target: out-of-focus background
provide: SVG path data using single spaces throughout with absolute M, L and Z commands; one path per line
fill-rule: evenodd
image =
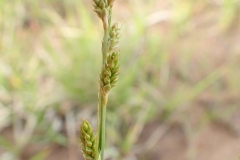
M 106 157 L 109 160 L 237 160 L 240 156 L 240 0 L 232 0 L 116 0 L 113 11 L 113 20 L 121 23 L 120 64 L 121 68 L 118 84 L 111 92 L 107 112 L 107 134 Z M 103 34 L 101 22 L 93 11 L 91 0 L 0 0 L 0 160 L 82 160 L 78 138 L 78 128 L 82 118 L 88 119 L 96 127 L 98 80 L 101 63 L 101 43 Z

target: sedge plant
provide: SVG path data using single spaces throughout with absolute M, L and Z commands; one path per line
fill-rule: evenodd
M 109 92 L 116 84 L 118 78 L 119 68 L 119 53 L 118 49 L 119 39 L 119 32 L 120 28 L 118 23 L 112 24 L 111 20 L 112 16 L 112 11 L 114 0 L 93 0 L 94 11 L 96 12 L 98 16 L 101 20 L 103 25 L 104 35 L 102 43 L 102 65 L 100 74 L 99 78 L 98 111 L 98 119 L 97 132 L 95 135 L 90 124 L 87 120 L 82 120 L 80 128 L 80 138 L 82 148 L 82 152 L 85 160 L 104 160 L 105 135 L 105 129 L 106 109 L 108 100 Z

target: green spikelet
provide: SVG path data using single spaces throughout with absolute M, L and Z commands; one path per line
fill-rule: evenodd
M 108 52 L 113 52 L 118 46 L 119 42 L 120 34 L 119 35 L 120 28 L 118 24 L 119 23 L 115 23 L 111 26 L 109 34 L 109 40 L 108 38 L 109 44 Z
M 118 78 L 119 70 L 119 53 L 115 52 L 112 53 L 108 55 L 104 66 L 101 72 L 100 77 L 100 81 L 101 89 L 106 93 L 108 93 L 112 87 L 113 88 L 115 86 Z
M 91 126 L 89 122 L 85 120 L 82 120 L 82 122 L 80 126 L 80 136 L 79 138 L 81 142 L 82 148 L 82 152 L 85 159 L 86 160 L 95 160 L 96 154 L 97 153 L 96 150 L 96 142 L 94 134 Z
M 94 11 L 97 13 L 98 17 L 104 21 L 106 19 L 107 19 L 106 15 L 107 17 L 109 10 L 109 5 L 107 1 L 103 0 L 93 0 Z

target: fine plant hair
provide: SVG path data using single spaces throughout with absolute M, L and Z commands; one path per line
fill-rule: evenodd
M 118 79 L 119 69 L 119 53 L 118 49 L 119 39 L 120 35 L 119 34 L 120 28 L 118 23 L 112 24 L 111 20 L 112 16 L 112 11 L 114 0 L 93 0 L 93 4 L 94 10 L 97 14 L 101 20 L 103 25 L 104 35 L 102 43 L 102 65 L 99 80 L 98 117 L 97 133 L 95 135 L 90 124 L 87 120 L 82 120 L 80 128 L 80 136 L 79 138 L 81 142 L 82 152 L 85 160 L 104 160 L 105 135 L 105 129 L 106 109 L 108 100 L 109 92 L 116 84 Z

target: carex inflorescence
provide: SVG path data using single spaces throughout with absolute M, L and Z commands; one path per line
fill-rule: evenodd
M 86 160 L 94 160 L 97 155 L 96 141 L 96 137 L 94 135 L 93 130 L 89 122 L 85 120 L 82 120 L 82 122 L 80 126 L 80 133 L 81 133 L 79 138 L 81 142 L 82 150 L 83 155 Z
M 108 48 L 107 57 L 104 65 L 103 66 L 100 76 L 100 86 L 102 91 L 106 94 L 111 88 L 115 86 L 118 78 L 119 70 L 119 62 L 118 64 L 119 58 L 119 53 L 117 49 L 119 42 L 119 31 L 120 29 L 118 23 L 115 23 L 115 24 L 111 26 L 109 33 L 108 44 Z
M 98 120 L 97 133 L 98 134 L 94 135 L 92 128 L 89 122 L 85 120 L 82 121 L 80 128 L 80 139 L 82 146 L 82 150 L 85 160 L 104 160 L 105 135 L 105 129 L 106 109 L 108 98 L 108 94 L 111 89 L 115 86 L 118 79 L 119 69 L 119 54 L 118 47 L 120 35 L 119 33 L 120 29 L 118 23 L 111 24 L 112 10 L 113 4 L 115 0 L 93 0 L 94 10 L 103 23 L 104 35 L 102 43 L 102 64 L 99 81 L 100 89 L 99 93 L 98 114 Z
M 118 78 L 119 68 L 118 57 L 119 59 L 119 53 L 115 52 L 113 52 L 107 56 L 107 59 L 103 67 L 102 71 L 100 75 L 100 86 L 102 90 L 105 94 L 109 92 L 111 88 L 113 88 L 116 84 Z

